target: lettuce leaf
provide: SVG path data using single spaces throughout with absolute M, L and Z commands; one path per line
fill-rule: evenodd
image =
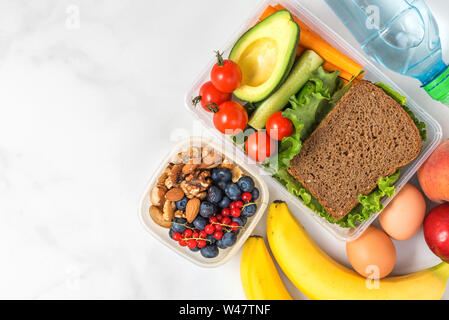
M 338 70 L 328 74 L 321 66 L 313 72 L 311 77 L 296 96 L 292 96 L 289 101 L 291 106 L 282 113 L 283 116 L 291 120 L 295 129 L 293 134 L 289 137 L 284 138 L 279 145 L 277 154 L 269 158 L 264 165 L 273 175 L 280 170 L 285 169 L 290 167 L 290 162 L 296 154 L 300 152 L 302 145 L 302 141 L 310 134 L 317 122 L 316 116 L 325 101 L 328 101 L 339 84 L 338 75 Z
M 349 213 L 343 219 L 336 219 L 330 215 L 312 195 L 293 177 L 288 173 L 286 169 L 284 169 L 277 172 L 274 176 L 290 193 L 300 198 L 305 205 L 313 211 L 331 223 L 337 224 L 341 227 L 346 228 L 353 228 L 357 227 L 357 224 L 367 220 L 373 214 L 382 210 L 383 206 L 381 199 L 385 196 L 392 197 L 395 192 L 394 184 L 398 179 L 400 175 L 400 171 L 399 170 L 391 176 L 382 178 L 379 179 L 378 185 L 375 190 L 368 195 L 359 195 L 359 204 Z
M 305 140 L 310 134 L 319 122 L 316 115 L 322 113 L 323 106 L 326 106 L 328 102 L 340 83 L 338 78 L 339 72 L 335 71 L 330 73 L 326 72 L 322 67 L 320 67 L 313 72 L 311 77 L 298 94 L 291 97 L 289 100 L 291 107 L 286 109 L 283 113 L 283 117 L 296 118 L 304 125 L 300 133 L 302 140 Z

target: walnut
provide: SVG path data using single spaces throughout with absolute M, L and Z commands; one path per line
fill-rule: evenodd
M 177 210 L 176 212 L 175 210 L 174 217 L 177 218 L 185 218 L 186 216 L 185 212 L 181 210 Z
M 202 192 L 206 191 L 206 189 L 200 186 L 192 184 L 191 184 L 185 180 L 181 182 L 180 186 L 181 188 L 184 192 L 187 198 L 191 199 L 199 196 Z
M 188 198 L 191 199 L 197 197 L 203 200 L 206 196 L 206 190 L 212 185 L 212 180 L 210 176 L 210 172 L 208 171 L 195 170 L 195 171 L 185 177 L 185 179 L 181 182 L 180 186 Z
M 181 164 L 175 164 L 171 169 L 164 183 L 168 190 L 169 189 L 178 186 L 182 177 L 182 171 L 183 165 Z

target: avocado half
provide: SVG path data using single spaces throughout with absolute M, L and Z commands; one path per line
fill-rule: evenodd
M 253 102 L 264 100 L 279 87 L 289 74 L 295 59 L 300 32 L 300 29 L 288 10 L 279 10 L 251 28 L 236 42 L 229 55 L 229 59 L 237 63 L 241 69 L 242 73 L 242 83 L 240 87 L 233 92 L 236 97 L 244 101 Z

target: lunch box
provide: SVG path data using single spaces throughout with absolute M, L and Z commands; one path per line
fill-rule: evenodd
M 369 60 L 328 27 L 327 25 L 308 10 L 295 1 L 283 0 L 267 1 L 256 10 L 254 16 L 244 22 L 241 28 L 235 35 L 220 51 L 227 57 L 234 44 L 247 29 L 255 24 L 268 5 L 274 5 L 279 4 L 283 6 L 321 36 L 325 40 L 334 47 L 363 66 L 365 71 L 365 79 L 374 82 L 382 82 L 390 86 L 396 91 L 407 98 L 407 105 L 420 120 L 426 123 L 427 129 L 427 138 L 418 157 L 412 162 L 401 169 L 401 175 L 395 185 L 397 194 L 402 187 L 411 179 L 421 165 L 438 145 L 442 137 L 442 129 L 438 122 L 423 109 L 419 106 L 388 77 L 382 72 Z M 235 146 L 229 137 L 222 134 L 214 128 L 212 120 L 212 113 L 206 112 L 201 108 L 195 107 L 192 102 L 192 97 L 197 96 L 201 85 L 209 79 L 210 70 L 215 63 L 215 58 L 211 60 L 186 94 L 185 104 L 188 109 L 212 134 L 221 139 L 223 143 L 235 149 L 239 157 L 246 157 L 245 168 L 257 168 L 262 172 L 262 166 L 251 162 L 239 146 Z M 356 239 L 378 216 L 380 212 L 374 214 L 367 220 L 360 224 L 355 228 L 343 228 L 324 219 L 304 205 L 298 198 L 291 194 L 278 182 L 266 172 L 266 180 L 275 187 L 282 189 L 285 198 L 293 201 L 302 212 L 312 216 L 324 229 L 340 240 L 348 241 Z M 384 208 L 392 198 L 385 197 L 382 201 Z M 298 210 L 292 210 L 293 214 L 298 214 Z M 256 223 L 255 218 L 251 223 Z
M 209 139 L 198 137 L 191 137 L 177 144 L 169 154 L 164 158 L 159 166 L 155 171 L 149 181 L 141 198 L 138 213 L 140 219 L 144 227 L 148 232 L 162 243 L 183 257 L 202 267 L 216 267 L 225 263 L 237 253 L 250 235 L 266 210 L 269 199 L 269 194 L 267 186 L 265 182 L 257 172 L 257 169 L 246 164 L 243 159 L 237 155 L 234 147 L 230 148 L 223 144 L 217 143 Z M 169 237 L 169 229 L 161 227 L 154 222 L 149 214 L 149 209 L 151 205 L 150 196 L 150 191 L 157 183 L 158 179 L 169 163 L 174 157 L 179 152 L 187 149 L 192 146 L 201 147 L 208 146 L 219 152 L 241 168 L 244 174 L 251 177 L 255 183 L 255 187 L 259 189 L 259 198 L 254 201 L 257 206 L 257 211 L 253 216 L 248 218 L 247 222 L 243 229 L 239 232 L 236 242 L 233 246 L 225 249 L 219 249 L 219 253 L 217 257 L 213 258 L 204 258 L 200 252 L 193 252 L 187 247 L 182 247 L 175 241 Z

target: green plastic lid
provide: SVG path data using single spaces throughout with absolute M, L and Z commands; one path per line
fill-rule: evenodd
M 449 105 L 449 66 L 439 75 L 432 81 L 423 87 L 426 91 L 433 99 L 441 102 L 445 104 Z

